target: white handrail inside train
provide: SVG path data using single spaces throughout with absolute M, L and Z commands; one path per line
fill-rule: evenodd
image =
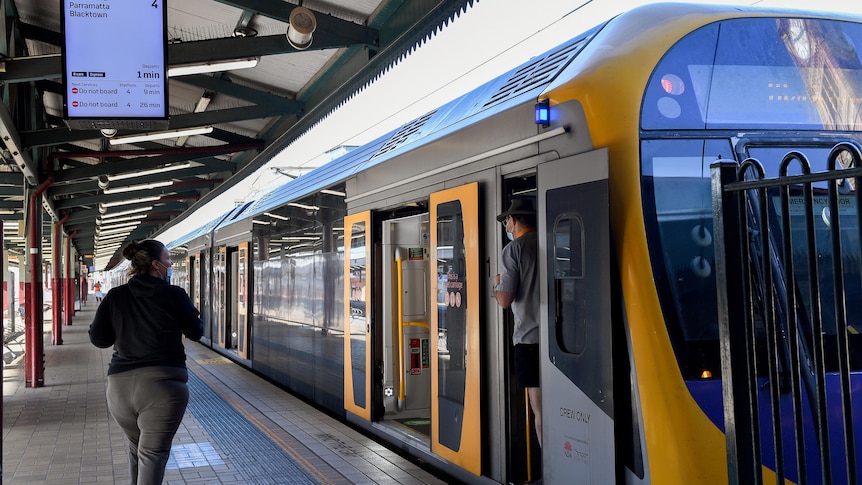
M 522 140 L 485 152 L 475 155 L 466 159 L 455 162 L 421 174 L 364 192 L 360 196 L 349 197 L 345 199 L 347 203 L 399 186 L 432 176 L 465 165 L 528 145 L 532 143 L 536 143 L 565 133 L 569 131 L 568 126 L 562 126 L 547 132 Z

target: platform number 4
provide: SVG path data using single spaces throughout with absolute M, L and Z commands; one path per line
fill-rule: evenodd
M 158 8 L 158 6 L 157 1 L 159 0 L 153 0 L 152 4 L 150 5 L 154 8 Z

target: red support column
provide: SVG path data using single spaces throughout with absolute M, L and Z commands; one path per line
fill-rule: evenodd
M 44 386 L 43 296 L 42 277 L 41 241 L 42 231 L 42 207 L 40 201 L 41 194 L 54 182 L 51 176 L 30 195 L 28 213 L 29 224 L 28 239 L 30 282 L 25 287 L 27 294 L 27 316 L 25 316 L 25 387 L 32 388 Z
M 72 318 L 75 314 L 74 304 L 76 296 L 76 294 L 74 290 L 75 280 L 73 276 L 73 268 L 71 260 L 71 242 L 77 233 L 79 231 L 75 230 L 70 234 L 66 240 L 65 249 L 65 258 L 66 262 L 65 267 L 65 274 L 66 292 L 65 290 L 66 312 L 64 322 L 65 325 L 72 325 Z
M 52 243 L 52 270 L 53 274 L 52 283 L 52 345 L 62 345 L 62 325 L 64 305 L 64 301 L 63 294 L 65 287 L 62 281 L 62 258 L 61 249 L 62 231 L 62 224 L 69 220 L 69 212 L 66 212 L 65 216 L 53 226 Z

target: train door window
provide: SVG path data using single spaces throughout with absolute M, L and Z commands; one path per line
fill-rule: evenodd
M 213 270 L 212 274 L 214 279 L 213 284 L 214 300 L 213 325 L 216 333 L 214 341 L 219 346 L 223 348 L 227 347 L 226 338 L 226 322 L 227 318 L 226 309 L 227 304 L 226 285 L 226 264 L 227 256 L 225 247 L 220 247 L 214 253 Z
M 560 294 L 556 298 L 569 301 L 577 299 L 578 286 L 574 282 L 584 278 L 584 264 L 585 260 L 583 222 L 579 215 L 564 215 L 555 222 L 553 230 L 553 242 L 554 278 L 558 284 L 554 287 L 560 289 Z M 558 320 L 573 323 L 569 325 L 560 326 L 560 334 L 557 343 L 564 352 L 575 354 L 582 354 L 586 340 L 586 325 L 583 318 L 579 318 L 575 315 L 557 315 Z M 572 305 L 559 305 L 558 309 L 562 312 L 576 308 Z
M 467 293 L 466 278 L 464 232 L 460 200 L 443 204 L 438 208 L 437 231 L 438 254 L 445 254 L 448 250 L 452 256 L 448 263 L 448 267 L 452 268 L 447 274 L 448 304 L 442 308 L 438 319 L 439 325 L 438 334 L 438 375 L 440 402 L 462 407 L 464 403 L 466 366 L 466 340 L 467 326 L 466 317 Z M 454 436 L 446 440 L 441 436 L 441 442 L 457 449 L 461 436 Z M 443 428 L 440 434 L 445 435 Z
M 194 293 L 197 282 L 197 277 L 195 273 L 196 263 L 197 260 L 195 256 L 190 256 L 188 260 L 188 283 L 186 289 L 192 297 L 194 303 L 196 308 L 199 308 L 199 302 L 196 297 Z
M 201 316 L 204 326 L 204 338 L 212 340 L 212 335 L 210 301 L 211 280 L 209 276 L 209 259 L 207 251 L 201 251 L 199 259 L 199 278 L 197 286 L 197 291 L 199 306 L 202 312 Z
M 238 303 L 239 297 L 237 280 L 239 263 L 237 247 L 229 247 L 227 250 L 226 273 L 226 297 L 225 301 L 227 318 L 225 323 L 226 343 L 225 348 L 230 349 L 236 349 L 237 345 L 237 322 L 239 317 L 238 310 Z

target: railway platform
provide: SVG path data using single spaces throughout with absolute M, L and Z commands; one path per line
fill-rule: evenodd
M 189 372 L 190 401 L 182 424 L 174 439 L 164 482 L 169 485 L 188 484 L 447 484 L 420 466 L 343 423 L 197 343 L 186 341 Z M 97 305 L 92 301 L 74 317 L 73 325 L 62 327 L 63 345 L 50 345 L 50 335 L 46 332 L 44 388 L 26 388 L 21 355 L 6 364 L 3 374 L 3 450 L 2 483 L 17 485 L 41 484 L 128 483 L 127 449 L 122 431 L 108 414 L 105 398 L 105 374 L 112 350 L 92 347 L 86 334 Z

